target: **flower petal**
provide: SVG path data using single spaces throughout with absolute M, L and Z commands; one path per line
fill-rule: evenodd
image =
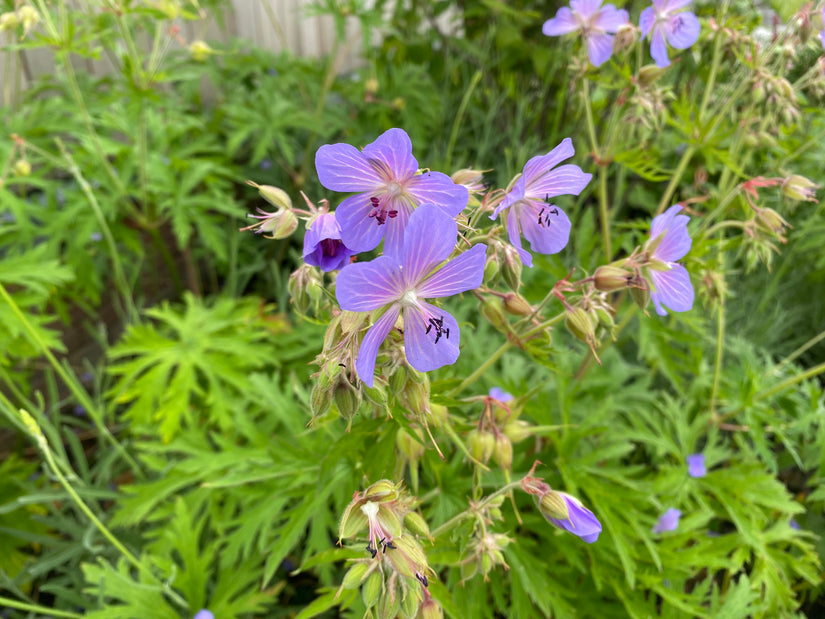
M 375 366 L 378 350 L 381 344 L 385 339 L 395 324 L 401 309 L 398 304 L 393 304 L 369 329 L 363 339 L 356 360 L 356 370 L 360 379 L 369 387 L 373 386 Z M 343 269 L 342 274 L 349 269 Z
M 386 225 L 379 225 L 374 218 L 370 218 L 369 214 L 374 208 L 369 199 L 368 194 L 361 193 L 345 199 L 335 211 L 337 220 L 341 228 L 341 237 L 345 245 L 354 252 L 358 253 L 372 250 L 378 245 L 386 232 Z
M 558 9 L 556 16 L 548 20 L 543 24 L 542 29 L 543 34 L 547 36 L 559 36 L 571 33 L 581 28 L 581 25 L 571 10 L 566 7 Z
M 594 13 L 596 13 L 600 8 L 603 0 L 571 0 L 570 3 L 573 12 L 578 14 L 585 21 L 590 19 Z
M 403 266 L 404 280 L 408 286 L 415 286 L 438 264 L 447 259 L 454 249 L 457 235 L 457 223 L 439 207 L 433 204 L 424 204 L 413 212 L 406 227 L 399 261 Z
M 511 189 L 505 196 L 501 203 L 495 208 L 493 213 L 490 215 L 490 219 L 495 220 L 502 211 L 524 198 L 526 188 L 524 175 L 521 175 Z
M 692 242 L 687 230 L 687 225 L 689 221 L 689 217 L 685 215 L 676 215 L 670 222 L 663 236 L 652 255 L 653 258 L 666 262 L 675 262 L 684 257 L 691 248 Z M 654 225 L 657 218 L 665 215 L 663 214 L 654 219 Z M 653 240 L 657 237 L 650 236 Z
M 458 324 L 453 316 L 443 310 L 423 301 L 419 301 L 417 306 L 409 306 L 404 308 L 404 337 L 406 354 L 408 361 L 413 368 L 423 372 L 430 371 L 455 363 L 459 355 L 459 347 L 460 337 Z M 438 322 L 438 329 L 429 321 L 432 319 Z M 440 329 L 441 335 L 437 335 Z
M 405 236 L 408 223 L 414 208 L 410 203 L 404 200 L 396 200 L 388 203 L 385 207 L 389 210 L 396 210 L 396 216 L 392 218 L 387 218 L 384 224 L 380 226 L 383 230 L 384 234 L 384 238 L 383 253 L 397 258 L 400 264 L 403 251 L 403 243 Z
M 328 189 L 345 192 L 354 191 L 368 191 L 382 183 L 376 171 L 369 163 L 362 153 L 349 144 L 337 143 L 339 144 L 325 145 L 321 146 L 316 153 L 315 161 L 316 169 L 320 183 Z
M 646 7 L 640 15 L 639 22 L 642 38 L 646 37 L 656 21 L 656 15 L 653 7 Z
M 660 533 L 668 531 L 672 531 L 678 528 L 680 518 L 682 514 L 680 510 L 673 508 L 669 508 L 659 519 L 652 529 L 652 533 Z
M 418 204 L 429 203 L 438 205 L 451 217 L 457 216 L 467 205 L 469 197 L 469 191 L 465 186 L 454 183 L 450 177 L 440 172 L 424 172 L 409 179 L 405 185 L 406 191 L 414 197 Z
M 665 42 L 665 38 L 662 25 L 658 25 L 654 27 L 651 39 L 651 55 L 658 67 L 663 68 L 668 67 L 670 63 L 667 52 L 667 47 Z
M 682 265 L 672 263 L 670 271 L 663 272 L 651 271 L 650 274 L 655 290 L 651 292 L 651 299 L 658 314 L 663 316 L 667 314 L 662 305 L 675 312 L 689 311 L 692 307 L 694 300 L 694 290 L 688 272 Z
M 397 180 L 405 180 L 413 175 L 418 168 L 418 164 L 412 153 L 412 145 L 409 137 L 404 130 L 397 128 L 387 130 L 372 143 L 365 146 L 362 152 L 365 159 L 373 165 L 384 181 Z
M 534 181 L 547 173 L 558 164 L 574 155 L 575 151 L 570 138 L 566 138 L 553 149 L 545 155 L 537 156 L 530 159 L 524 167 L 523 172 L 523 176 L 527 190 L 531 187 Z
M 584 541 L 588 543 L 594 543 L 598 538 L 602 530 L 602 526 L 594 514 L 573 497 L 563 492 L 557 493 L 564 498 L 568 511 L 569 517 L 565 519 L 548 518 L 548 520 L 557 526 L 579 537 Z
M 598 67 L 605 63 L 611 57 L 613 49 L 613 36 L 609 34 L 594 34 L 587 37 L 588 56 L 591 63 L 596 67 Z
M 523 249 L 521 241 L 521 233 L 519 223 L 519 209 L 513 208 L 508 212 L 507 221 L 507 229 L 510 242 L 516 250 L 523 264 L 528 267 L 532 267 L 532 256 L 527 250 Z
M 592 178 L 592 174 L 584 173 L 578 165 L 567 164 L 549 171 L 535 178 L 532 182 L 528 182 L 526 193 L 526 197 L 541 200 L 562 195 L 579 195 Z
M 686 6 L 694 0 L 665 0 L 664 4 L 664 8 L 667 12 L 671 13 Z
M 356 262 L 343 269 L 336 278 L 336 297 L 341 308 L 348 311 L 370 311 L 379 308 L 400 298 L 404 291 L 402 271 L 394 258 L 385 255 L 368 262 Z
M 613 4 L 608 4 L 602 8 L 593 21 L 593 27 L 605 32 L 614 33 L 622 26 L 629 23 L 629 15 L 626 10 L 618 9 Z
M 698 40 L 701 28 L 699 20 L 693 13 L 688 12 L 684 12 L 673 16 L 667 23 L 665 30 L 667 39 L 671 46 L 677 49 L 685 49 L 693 45 Z
M 686 457 L 686 461 L 688 468 L 689 475 L 694 478 L 700 478 L 705 477 L 707 473 L 705 465 L 705 461 L 704 454 L 700 452 L 700 453 L 691 454 Z
M 563 210 L 554 205 L 535 201 L 531 201 L 532 209 L 525 206 L 519 207 L 519 216 L 522 232 L 529 242 L 532 251 L 543 254 L 554 254 L 560 252 L 568 243 L 571 227 L 571 222 Z
M 477 244 L 447 263 L 420 283 L 417 288 L 417 294 L 424 298 L 438 298 L 454 295 L 480 287 L 483 281 L 486 258 L 486 244 Z

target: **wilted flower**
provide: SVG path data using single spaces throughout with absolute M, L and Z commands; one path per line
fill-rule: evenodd
M 384 308 L 383 313 L 366 333 L 357 356 L 356 369 L 361 380 L 371 388 L 378 349 L 396 323 L 399 316 L 403 314 L 405 352 L 410 365 L 421 372 L 430 371 L 455 362 L 459 354 L 459 326 L 451 314 L 426 302 L 425 298 L 441 298 L 477 288 L 482 283 L 485 260 L 486 245 L 478 244 L 436 269 L 454 251 L 458 225 L 437 205 L 425 204 L 412 213 L 397 255 L 385 254 L 369 262 L 351 264 L 338 275 L 336 286 L 336 295 L 342 310 L 361 312 Z
M 816 202 L 815 194 L 819 185 L 800 175 L 792 175 L 782 180 L 781 186 L 782 193 L 788 197 L 796 200 Z
M 686 49 L 695 43 L 698 39 L 701 27 L 697 18 L 693 13 L 680 10 L 687 6 L 693 0 L 653 0 L 653 6 L 647 8 L 641 13 L 639 24 L 643 38 L 651 32 L 651 54 L 658 67 L 667 67 L 670 63 L 667 52 L 667 43 L 677 49 Z
M 335 218 L 335 213 L 327 212 L 319 215 L 308 222 L 303 247 L 303 258 L 306 263 L 315 266 L 326 272 L 343 268 L 349 261 L 350 256 L 354 253 L 341 241 L 341 230 Z
M 546 21 L 543 26 L 542 31 L 546 36 L 558 36 L 579 31 L 586 40 L 590 62 L 598 67 L 609 59 L 613 50 L 613 33 L 617 32 L 620 27 L 628 22 L 628 11 L 616 9 L 611 3 L 601 8 L 602 0 L 571 0 L 570 8 L 564 7 L 559 9 L 555 18 Z
M 585 508 L 578 499 L 564 492 L 551 491 L 540 498 L 539 507 L 541 512 L 552 524 L 577 536 L 587 543 L 592 543 L 596 542 L 602 530 L 602 526 L 596 517 L 589 509 Z
M 424 202 L 435 204 L 453 218 L 467 206 L 468 188 L 456 184 L 445 174 L 428 171 L 417 175 L 418 164 L 412 153 L 412 145 L 406 132 L 398 128 L 388 130 L 361 151 L 348 144 L 324 145 L 317 151 L 315 161 L 318 178 L 323 186 L 334 191 L 359 193 L 344 200 L 336 210 L 345 245 L 357 253 L 372 250 L 385 238 L 385 254 L 397 254 L 401 249 L 405 229 L 410 216 L 416 207 Z
M 550 203 L 550 198 L 567 194 L 578 195 L 592 178 L 591 174 L 584 173 L 579 166 L 568 164 L 555 168 L 560 162 L 573 156 L 575 152 L 570 138 L 565 138 L 558 146 L 545 155 L 531 158 L 527 163 L 521 175 L 491 215 L 493 220 L 503 211 L 509 208 L 507 216 L 507 229 L 510 240 L 524 265 L 532 266 L 532 255 L 522 248 L 520 236 L 522 232 L 529 242 L 532 250 L 544 254 L 553 254 L 562 250 L 568 242 L 571 224 L 563 210 Z
M 699 478 L 706 476 L 706 470 L 704 458 L 704 453 L 697 453 L 686 456 L 686 460 L 690 477 Z
M 682 513 L 680 510 L 673 508 L 669 508 L 659 519 L 652 529 L 652 533 L 660 533 L 675 530 L 678 526 Z
M 254 230 L 255 234 L 263 234 L 265 238 L 274 239 L 282 239 L 291 235 L 297 227 L 298 223 L 297 218 L 293 212 L 287 209 L 280 209 L 275 212 L 268 212 L 256 207 L 257 215 L 249 214 L 248 217 L 260 220 L 249 226 L 240 229 L 240 231 Z
M 694 299 L 694 290 L 687 270 L 681 265 L 675 262 L 685 256 L 693 243 L 687 231 L 688 216 L 678 214 L 683 208 L 678 204 L 671 207 L 665 213 L 654 217 L 651 228 L 651 238 L 647 245 L 652 251 L 650 255 L 651 263 L 649 275 L 653 285 L 650 295 L 658 315 L 667 315 L 663 305 L 671 310 L 678 312 L 691 310 Z

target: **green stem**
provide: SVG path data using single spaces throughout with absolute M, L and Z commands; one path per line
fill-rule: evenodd
M 661 214 L 669 205 L 678 184 L 681 180 L 681 178 L 696 149 L 693 145 L 688 145 L 685 150 L 669 183 L 656 209 L 655 215 Z
M 777 367 L 780 368 L 790 363 L 809 349 L 817 344 L 825 338 L 825 331 L 823 331 L 798 348 L 785 358 Z
M 8 305 L 26 332 L 31 341 L 47 359 L 55 371 L 77 400 L 86 410 L 102 437 L 112 445 L 119 453 L 138 477 L 142 478 L 143 474 L 138 464 L 110 432 L 103 421 L 102 414 L 88 394 L 78 382 L 76 378 L 68 373 L 63 365 L 58 361 L 40 335 L 2 284 L 0 282 L 0 296 Z
M 583 95 L 588 133 L 594 159 L 599 171 L 599 194 L 600 224 L 605 255 L 609 261 L 612 255 L 610 228 L 607 197 L 607 172 L 606 167 L 602 162 L 603 157 L 597 141 L 595 126 L 590 98 L 589 81 L 586 77 L 583 81 Z
M 4 597 L 0 597 L 0 607 L 9 608 L 13 608 L 47 616 L 77 619 L 82 619 L 84 615 L 67 611 L 58 610 L 34 604 L 21 602 L 16 600 Z
M 481 365 L 456 387 L 445 394 L 449 397 L 453 396 L 462 391 L 467 387 L 472 384 L 490 368 L 513 344 L 508 339 L 500 348 L 484 361 Z
M 705 85 L 699 115 L 700 123 L 703 118 L 709 102 L 711 94 L 713 91 L 715 80 L 719 67 L 721 59 L 721 52 L 722 34 L 720 30 L 715 37 L 712 63 L 708 78 L 707 84 Z M 721 14 L 718 22 L 722 24 L 729 4 L 726 0 L 721 8 Z
M 721 297 L 718 302 L 717 313 L 717 329 L 713 379 L 710 400 L 710 408 L 711 418 L 716 418 L 716 408 L 721 379 L 724 350 L 725 324 L 725 306 L 724 297 Z M 724 255 L 722 250 L 723 238 L 716 244 L 718 257 L 720 261 L 720 267 L 719 272 L 724 274 Z
M 479 511 L 492 501 L 498 497 L 506 494 L 513 489 L 520 487 L 521 480 L 507 484 L 490 495 L 476 505 L 473 511 L 465 511 L 458 514 L 435 529 L 431 533 L 432 538 L 437 538 L 450 530 L 456 526 L 462 521 L 475 516 L 475 512 Z
M 790 377 L 771 388 L 758 393 L 754 400 L 762 400 L 782 391 L 787 388 L 817 375 L 821 373 L 825 372 L 825 361 L 797 375 Z
M 481 70 L 477 70 L 473 76 L 463 96 L 454 120 L 445 157 L 444 170 L 451 171 L 451 161 L 453 152 L 455 145 L 460 124 L 462 120 L 472 94 L 482 76 Z

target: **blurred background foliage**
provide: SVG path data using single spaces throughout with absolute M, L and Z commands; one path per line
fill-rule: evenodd
M 527 160 L 573 135 L 580 166 L 594 172 L 580 98 L 582 55 L 573 39 L 548 40 L 540 26 L 562 3 L 533 0 L 320 0 L 307 9 L 332 16 L 342 42 L 347 22 L 359 22 L 362 65 L 354 72 L 338 73 L 339 56 L 314 60 L 257 49 L 242 41 L 166 47 L 174 19 L 204 19 L 227 10 L 222 0 L 147 2 L 107 0 L 94 3 L 33 2 L 41 22 L 25 37 L 21 26 L 4 32 L 3 60 L 12 69 L 29 50 L 53 55 L 56 68 L 2 108 L 0 224 L 0 596 L 8 617 L 77 616 L 104 618 L 189 617 L 206 607 L 217 617 L 364 616 L 364 602 L 352 590 L 335 597 L 349 559 L 364 551 L 335 547 L 339 518 L 354 492 L 381 478 L 404 479 L 420 497 L 420 511 L 433 529 L 467 507 L 476 472 L 464 456 L 463 441 L 482 413 L 479 404 L 446 395 L 490 356 L 490 341 L 504 342 L 507 325 L 482 323 L 475 299 L 467 295 L 457 314 L 469 323 L 459 363 L 432 375 L 427 396 L 449 412 L 432 428 L 446 461 L 428 443 L 423 453 L 398 451 L 397 436 L 410 427 L 403 393 L 391 393 L 385 408 L 363 404 L 349 431 L 336 406 L 310 426 L 312 378 L 327 319 L 322 299 L 300 316 L 290 304 L 286 280 L 300 262 L 300 238 L 272 242 L 236 231 L 262 200 L 243 180 L 282 187 L 297 201 L 300 190 L 316 201 L 328 197 L 315 178 L 314 153 L 321 144 L 343 141 L 362 146 L 390 127 L 407 129 L 420 166 L 450 172 L 467 166 L 490 171 L 484 181 L 502 188 Z M 477 396 L 497 385 L 519 397 L 520 417 L 541 430 L 514 446 L 514 479 L 539 458 L 547 483 L 582 498 L 605 525 L 601 540 L 590 546 L 549 526 L 527 498 L 516 496 L 494 529 L 511 537 L 503 565 L 468 580 L 460 567 L 472 531 L 459 529 L 423 545 L 437 575 L 431 591 L 450 617 L 821 617 L 825 470 L 822 382 L 825 274 L 823 206 L 763 189 L 759 198 L 793 224 L 768 269 L 744 236 L 696 236 L 688 265 L 703 301 L 685 315 L 645 318 L 624 303 L 619 338 L 594 365 L 586 348 L 561 329 L 544 346 L 510 351 L 474 389 Z M 613 256 L 599 244 L 595 185 L 565 207 L 575 224 L 569 248 L 525 273 L 522 293 L 534 303 L 575 265 L 587 272 L 636 246 L 693 134 L 716 45 L 729 46 L 710 99 L 713 107 L 735 93 L 741 98 L 719 131 L 709 131 L 682 173 L 673 199 L 703 198 L 693 209 L 707 213 L 724 201 L 727 189 L 756 176 L 804 175 L 818 182 L 825 167 L 823 93 L 810 73 L 822 51 L 815 39 L 762 69 L 792 80 L 799 114 L 777 125 L 737 126 L 740 119 L 769 114 L 742 85 L 762 77 L 738 47 L 709 29 L 705 18 L 700 42 L 658 82 L 663 105 L 652 124 L 622 124 L 620 97 L 633 94 L 634 55 L 593 76 L 592 106 L 605 135 L 620 135 L 610 146 Z M 763 23 L 750 2 L 695 2 L 698 15 L 745 34 Z M 678 531 L 658 537 L 650 529 L 668 506 L 684 513 Z M 117 70 L 98 78 L 78 70 L 78 58 L 106 56 Z M 704 479 L 687 478 L 684 456 L 702 450 L 711 472 Z M 486 492 L 502 486 L 510 473 L 494 466 L 480 478 Z M 34 442 L 18 411 L 28 410 L 44 435 Z M 3 12 L 14 12 L 19 2 L 3 0 Z M 626 6 L 636 20 L 644 2 Z

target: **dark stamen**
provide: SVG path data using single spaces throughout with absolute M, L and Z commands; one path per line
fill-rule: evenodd
M 415 575 L 417 579 L 421 582 L 424 587 L 428 587 L 428 580 L 425 576 L 420 574 L 416 572 Z
M 366 550 L 371 553 L 370 554 L 373 559 L 377 556 L 377 551 L 374 547 L 373 549 L 371 542 L 367 544 Z
M 431 329 L 435 329 L 436 338 L 434 342 L 436 345 L 443 334 L 447 338 L 449 338 L 449 328 L 445 328 L 443 324 L 443 315 L 439 318 L 434 318 L 432 317 L 428 319 L 428 324 L 425 330 L 425 334 L 429 333 Z
M 378 226 L 386 223 L 387 218 L 394 218 L 398 215 L 398 211 L 394 209 L 388 211 L 385 207 L 380 204 L 379 198 L 374 196 L 370 198 L 370 202 L 372 209 L 368 214 L 368 218 L 375 218 Z

